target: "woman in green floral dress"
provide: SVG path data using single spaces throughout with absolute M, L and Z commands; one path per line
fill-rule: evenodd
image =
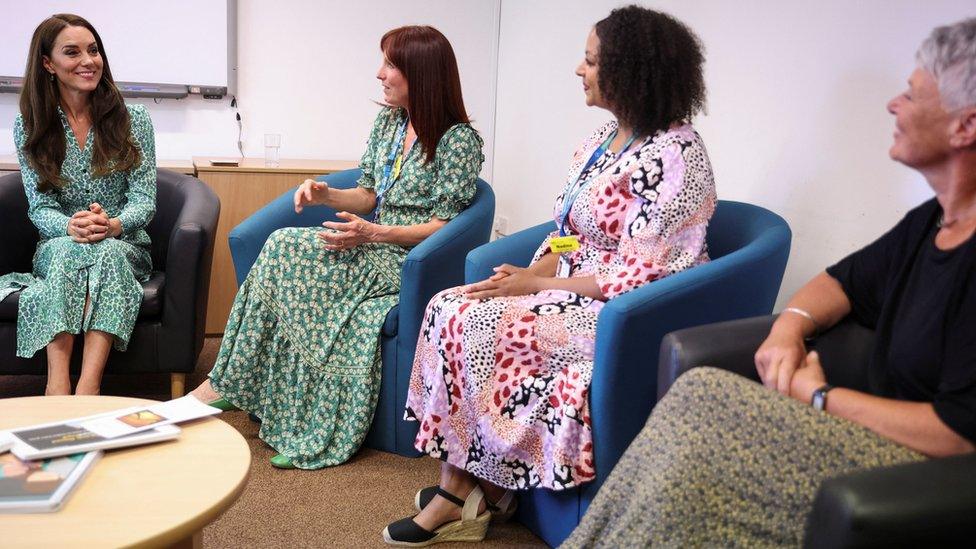
M 287 228 L 273 232 L 237 294 L 210 379 L 192 392 L 198 399 L 226 408 L 238 407 L 258 415 L 262 421 L 259 436 L 280 453 L 271 459 L 275 467 L 313 469 L 343 463 L 358 449 L 371 424 L 380 382 L 380 330 L 388 311 L 398 303 L 401 267 L 408 251 L 463 210 L 473 198 L 483 157 L 481 138 L 467 122 L 456 63 L 449 41 L 432 27 L 404 27 L 387 32 L 379 43 L 385 58 L 377 76 L 383 85 L 385 106 L 375 120 L 361 163 L 362 175 L 355 189 L 330 189 L 326 183 L 306 180 L 295 193 L 295 211 L 312 204 L 325 204 L 339 211 L 341 221 L 324 223 L 325 228 Z M 373 222 L 361 218 L 376 208 L 378 214 Z
M 98 394 L 105 362 L 112 346 L 124 352 L 144 294 L 139 281 L 147 279 L 151 271 L 150 240 L 144 229 L 155 213 L 156 177 L 153 127 L 143 106 L 126 106 L 114 83 L 100 37 L 90 23 L 76 15 L 60 14 L 47 19 L 38 26 L 32 38 L 18 117 L 14 124 L 14 137 L 29 207 L 28 214 L 40 234 L 32 273 L 11 273 L 0 277 L 0 300 L 21 289 L 18 305 L 17 356 L 32 357 L 39 349 L 47 349 L 48 375 L 46 394 L 70 394 L 69 364 L 75 335 L 84 332 L 84 351 L 81 374 L 76 389 L 76 394 Z

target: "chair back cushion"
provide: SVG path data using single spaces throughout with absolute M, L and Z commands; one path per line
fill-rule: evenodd
M 4 239 L 3 249 L 0 253 L 0 275 L 12 272 L 31 272 L 33 255 L 39 238 L 38 231 L 27 216 L 28 205 L 20 173 L 15 173 L 0 177 L 0 232 Z M 184 182 L 181 175 L 165 169 L 158 169 L 157 174 L 157 200 L 156 213 L 147 228 L 152 244 L 151 256 L 154 270 L 161 271 L 165 265 L 171 232 L 185 200 L 183 189 Z
M 185 187 L 187 180 L 183 175 L 166 169 L 157 169 L 156 209 L 153 218 L 146 229 L 151 241 L 151 254 L 154 271 L 163 271 L 166 264 L 169 240 L 176 222 L 182 210 L 186 199 L 185 194 Z
M 706 239 L 710 258 L 715 259 L 736 251 L 745 247 L 756 240 L 766 231 L 771 228 L 786 225 L 784 220 L 774 213 L 761 207 L 746 203 L 732 201 L 720 200 L 717 204 L 715 213 L 710 221 Z
M 869 377 L 869 367 L 874 349 L 875 331 L 861 325 L 849 315 L 825 332 L 819 335 L 811 342 L 810 347 L 818 352 L 827 377 L 833 385 L 866 392 L 870 392 Z
M 29 219 L 27 215 L 28 205 L 20 172 L 0 177 L 0 233 L 3 239 L 2 251 L 0 251 L 0 275 L 12 272 L 31 272 L 33 255 L 39 238 L 38 230 Z

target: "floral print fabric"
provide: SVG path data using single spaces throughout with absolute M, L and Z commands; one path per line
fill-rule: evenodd
M 418 449 L 498 485 L 513 489 L 543 487 L 555 490 L 567 489 L 591 480 L 594 475 L 588 399 L 597 317 L 605 302 L 566 291 L 546 290 L 532 295 L 473 300 L 463 298 L 463 287 L 443 291 L 429 302 L 413 368 L 405 416 L 421 423 L 415 444 Z M 569 232 L 579 235 L 580 249 L 561 255 L 556 276 L 569 277 L 594 276 L 603 293 L 610 299 L 654 280 L 708 261 L 704 235 L 716 201 L 712 170 L 700 136 L 688 125 L 655 134 L 619 156 L 608 150 L 582 175 L 584 163 L 617 126 L 612 121 L 586 139 L 573 158 L 565 191 L 556 200 L 554 216 L 559 223 L 563 199 L 580 177 L 591 182 L 576 198 L 569 216 Z M 540 247 L 533 261 L 546 255 L 552 234 Z
M 272 233 L 235 298 L 216 363 L 209 376 L 215 390 L 232 403 L 262 418 L 259 437 L 305 470 L 340 464 L 354 454 L 370 429 L 380 381 L 380 331 L 388 311 L 398 303 L 401 266 L 409 250 L 398 245 L 369 243 L 344 251 L 327 251 L 313 228 L 285 228 Z M 481 138 L 468 124 L 456 124 L 440 140 L 434 161 L 426 164 L 419 141 L 407 153 L 401 175 L 382 201 L 377 222 L 389 225 L 414 225 L 428 222 L 434 216 L 448 221 L 466 207 L 475 194 L 477 176 L 483 161 Z M 385 108 L 376 119 L 361 164 L 360 186 L 371 190 L 379 184 L 396 129 L 405 117 L 403 110 Z
M 33 261 L 33 273 L 11 273 L 0 277 L 0 300 L 22 288 L 18 303 L 17 356 L 27 358 L 46 346 L 57 334 L 99 330 L 114 335 L 114 348 L 125 351 L 144 295 L 140 282 L 147 280 L 151 272 L 150 241 L 145 229 L 155 213 L 156 169 L 154 132 L 148 112 L 143 105 L 128 105 L 131 133 L 143 156 L 140 165 L 128 172 L 116 172 L 100 177 L 91 176 L 92 145 L 97 137 L 94 128 L 89 131 L 84 149 L 80 147 L 63 111 L 59 107 L 67 148 L 61 172 L 68 185 L 49 194 L 37 191 L 38 174 L 32 169 L 23 149 L 27 136 L 21 114 L 15 120 L 14 137 L 29 207 L 27 213 L 41 235 Z M 76 243 L 67 234 L 68 220 L 77 212 L 88 209 L 93 202 L 98 202 L 109 216 L 120 218 L 123 235 L 93 243 Z M 86 295 L 92 304 L 85 314 Z

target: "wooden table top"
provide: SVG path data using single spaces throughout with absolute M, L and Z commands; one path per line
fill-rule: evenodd
M 6 155 L 0 155 L 0 171 L 19 171 L 19 163 L 16 155 L 10 154 Z
M 277 173 L 282 174 L 297 173 L 306 174 L 310 173 L 321 174 L 326 174 L 359 167 L 359 162 L 350 160 L 288 159 L 281 159 L 278 166 L 266 166 L 263 158 L 239 157 L 196 156 L 191 160 L 169 159 L 157 159 L 157 167 L 169 169 L 181 173 L 192 175 L 199 171 L 219 172 Z M 16 171 L 20 169 L 16 154 L 0 155 L 0 171 Z M 211 164 L 212 160 L 223 161 L 231 160 L 237 162 L 238 166 L 216 166 Z
M 238 172 L 261 173 L 307 173 L 326 174 L 359 167 L 359 161 L 341 160 L 289 159 L 281 159 L 278 166 L 267 166 L 263 158 L 242 157 L 216 157 L 194 156 L 193 162 L 197 172 Z M 212 161 L 237 161 L 237 166 L 212 165 Z
M 157 167 L 168 169 L 184 174 L 191 175 L 195 175 L 195 169 L 192 161 L 188 160 L 172 159 L 157 159 Z M 17 156 L 12 154 L 0 155 L 0 171 L 20 171 L 19 162 Z
M 215 519 L 235 502 L 245 487 L 251 460 L 247 443 L 235 429 L 215 417 L 180 425 L 182 431 L 176 440 L 123 449 L 107 451 L 57 512 L 33 514 L 0 514 L 0 545 L 8 547 L 118 547 L 136 545 L 147 547 L 169 546 L 190 537 Z M 153 402 L 141 399 L 103 396 L 0 398 L 0 430 L 73 418 Z

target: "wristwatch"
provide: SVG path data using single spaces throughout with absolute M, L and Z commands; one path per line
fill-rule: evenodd
M 825 384 L 814 391 L 811 400 L 811 404 L 814 409 L 822 411 L 825 410 L 827 401 L 827 392 L 834 388 L 831 384 Z

